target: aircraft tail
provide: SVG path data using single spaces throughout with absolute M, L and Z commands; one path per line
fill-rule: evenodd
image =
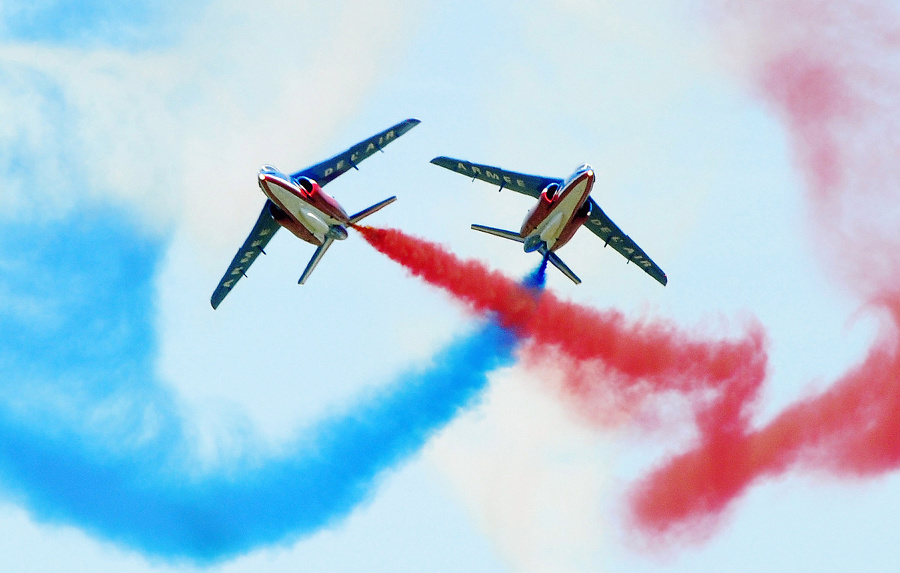
M 575 283 L 580 284 L 582 280 L 553 252 L 548 250 L 544 242 L 542 246 L 536 250 L 567 277 Z M 519 233 L 482 225 L 472 224 L 471 229 L 479 231 L 511 240 L 521 243 L 526 243 L 526 239 L 521 237 Z
M 325 240 L 316 250 L 303 272 L 297 284 L 304 284 L 328 249 L 336 238 L 341 239 L 346 237 L 346 231 L 341 227 L 336 227 L 342 231 L 342 236 L 335 234 L 326 234 Z M 374 213 L 393 202 L 397 200 L 395 195 L 355 214 L 349 218 L 349 224 L 353 225 L 362 219 Z
M 350 226 L 355 224 L 364 218 L 378 211 L 384 207 L 396 201 L 396 195 L 391 197 L 373 205 L 351 216 L 349 220 Z
M 582 281 L 558 256 L 555 252 L 549 251 L 544 246 L 539 252 L 546 257 L 551 264 L 552 264 L 566 276 L 576 284 L 580 284 Z

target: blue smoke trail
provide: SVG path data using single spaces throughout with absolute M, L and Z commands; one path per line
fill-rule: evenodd
M 546 284 L 546 273 L 549 255 L 543 255 L 540 265 L 523 278 L 522 284 L 527 287 L 538 290 L 542 290 Z
M 434 368 L 402 375 L 389 388 L 358 402 L 342 414 L 322 421 L 280 455 L 263 459 L 248 454 L 230 466 L 200 474 L 174 399 L 153 376 L 152 279 L 160 258 L 162 244 L 139 236 L 114 213 L 94 213 L 41 228 L 33 225 L 0 226 L 0 487 L 40 519 L 73 524 L 93 534 L 165 559 L 187 559 L 202 564 L 217 561 L 265 544 L 288 541 L 336 522 L 372 494 L 379 475 L 417 451 L 432 435 L 479 395 L 491 370 L 513 362 L 514 337 L 491 322 L 455 342 L 434 358 Z
M 78 2 L 46 0 L 41 2 L 8 1 L 0 12 L 3 17 L 4 35 L 7 40 L 70 45 L 103 45 L 139 49 L 155 48 L 171 40 L 188 19 L 200 10 L 208 1 L 186 3 L 172 2 L 168 0 L 153 2 L 142 0 L 123 2 L 116 0 L 82 0 Z

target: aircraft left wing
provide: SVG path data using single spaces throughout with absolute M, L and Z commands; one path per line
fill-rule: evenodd
M 216 309 L 222 301 L 242 276 L 246 276 L 246 271 L 264 249 L 280 226 L 271 215 L 270 210 L 271 201 L 267 200 L 253 229 L 241 248 L 234 257 L 228 269 L 215 290 L 211 298 L 211 306 Z
M 538 198 L 545 187 L 551 183 L 563 184 L 563 180 L 519 173 L 481 164 L 472 163 L 468 161 L 442 156 L 431 159 L 431 163 L 467 176 L 473 179 L 477 179 L 501 186 L 499 190 L 508 189 L 533 197 Z
M 314 180 L 322 187 L 350 169 L 358 169 L 357 165 L 377 151 L 383 151 L 383 147 L 396 139 L 420 123 L 419 119 L 407 119 L 355 145 L 349 149 L 325 161 L 291 175 L 294 180 L 300 177 L 307 177 Z
M 667 282 L 667 276 L 658 265 L 651 260 L 641 248 L 612 221 L 592 198 L 588 198 L 590 209 L 588 218 L 584 225 L 608 245 L 627 258 L 629 262 L 633 262 L 643 269 L 649 275 L 665 286 Z

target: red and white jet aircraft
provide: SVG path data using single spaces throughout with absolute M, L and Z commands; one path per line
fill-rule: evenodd
M 536 198 L 538 202 L 528 213 L 518 233 L 497 228 L 473 224 L 472 229 L 523 243 L 525 252 L 540 252 L 551 263 L 576 284 L 582 282 L 555 252 L 567 243 L 581 226 L 585 226 L 604 241 L 606 246 L 612 247 L 663 285 L 667 285 L 667 276 L 632 239 L 623 233 L 590 196 L 595 179 L 595 174 L 589 165 L 582 165 L 565 180 L 518 173 L 457 159 L 442 156 L 434 158 L 431 162 L 437 165 L 472 178 L 499 185 L 501 190 L 505 188 Z
M 301 171 L 288 175 L 269 165 L 263 166 L 258 173 L 258 183 L 267 200 L 253 229 L 237 254 L 211 297 L 211 305 L 215 310 L 221 302 L 260 254 L 279 228 L 284 227 L 303 241 L 316 245 L 317 249 L 299 279 L 299 285 L 304 283 L 334 240 L 343 240 L 348 236 L 347 228 L 396 200 L 396 197 L 391 197 L 353 215 L 348 215 L 335 199 L 323 191 L 322 187 L 350 169 L 358 169 L 356 165 L 420 123 L 418 119 L 408 119 L 361 142 L 335 157 Z

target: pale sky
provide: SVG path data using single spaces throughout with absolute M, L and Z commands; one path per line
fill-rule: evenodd
M 850 262 L 816 208 L 795 125 L 780 115 L 757 82 L 766 63 L 838 30 L 845 15 L 828 0 L 760 4 L 758 14 L 730 12 L 717 1 L 542 0 L 524 3 L 210 1 L 193 5 L 92 2 L 6 2 L 0 10 L 0 359 L 4 382 L 0 387 L 0 557 L 9 571 L 189 571 L 885 571 L 894 563 L 900 483 L 893 471 L 856 480 L 801 466 L 754 482 L 703 535 L 658 546 L 628 524 L 628 497 L 635 483 L 697 437 L 679 400 L 665 401 L 646 417 L 597 427 L 560 390 L 564 372 L 518 364 L 480 317 L 379 254 L 356 233 L 332 247 L 305 286 L 295 284 L 314 248 L 282 231 L 215 312 L 208 299 L 264 204 L 255 173 L 265 162 L 294 173 L 408 117 L 423 123 L 326 188 L 351 213 L 393 194 L 399 200 L 366 221 L 435 241 L 517 279 L 539 262 L 515 244 L 468 230 L 471 223 L 517 229 L 532 201 L 428 164 L 440 154 L 561 179 L 585 161 L 598 173 L 592 197 L 669 275 L 664 288 L 583 230 L 559 254 L 584 282 L 577 286 L 550 268 L 546 288 L 589 308 L 621 310 L 631 320 L 666 321 L 712 338 L 740 335 L 747 322 L 759 322 L 767 334 L 768 374 L 752 424 L 760 428 L 790 404 L 819 393 L 864 357 L 879 329 L 878 314 L 854 283 Z M 227 516 L 210 529 L 179 516 L 196 507 Z M 443 368 L 459 373 L 445 394 L 430 391 Z M 889 11 L 888 29 L 900 21 L 890 2 L 853 2 Z M 354 442 L 352 436 L 372 430 L 376 442 Z M 900 68 L 881 66 L 876 73 L 894 79 Z M 885 229 L 896 219 L 878 212 Z

